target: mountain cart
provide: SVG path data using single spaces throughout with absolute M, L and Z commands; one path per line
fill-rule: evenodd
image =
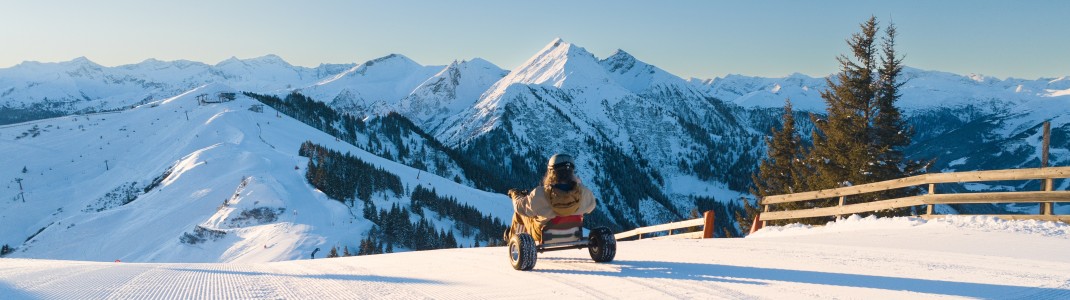
M 533 238 L 521 225 L 520 228 L 511 228 L 515 234 L 508 240 L 509 258 L 514 269 L 524 271 L 533 269 L 537 259 L 537 253 L 562 250 L 587 248 L 592 259 L 596 262 L 610 262 L 615 258 L 616 242 L 615 237 L 609 229 L 604 227 L 599 227 L 590 231 L 588 236 L 584 238 L 582 226 L 583 215 L 572 215 L 553 218 L 543 229 L 543 243 L 537 246 Z

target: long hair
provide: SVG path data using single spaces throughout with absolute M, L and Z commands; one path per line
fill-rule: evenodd
M 579 182 L 572 168 L 551 168 L 547 170 L 542 183 L 545 192 L 552 198 L 556 198 L 562 193 L 568 193 L 572 191 Z M 562 190 L 559 188 L 555 188 L 555 184 L 560 186 L 562 184 L 568 186 L 568 190 Z

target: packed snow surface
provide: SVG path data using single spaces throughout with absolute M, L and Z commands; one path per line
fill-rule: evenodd
M 562 298 L 641 299 L 670 298 L 735 299 L 949 299 L 980 298 L 1067 299 L 1070 295 L 1070 256 L 1065 255 L 1070 246 L 1070 226 L 1061 223 L 999 220 L 992 217 L 955 217 L 930 221 L 911 218 L 876 219 L 854 217 L 820 227 L 798 226 L 768 227 L 744 239 L 671 240 L 651 239 L 619 243 L 615 262 L 593 263 L 584 249 L 542 253 L 533 272 L 514 271 L 508 264 L 505 247 L 442 250 L 354 257 L 265 263 L 191 264 L 118 263 L 20 259 L 0 259 L 0 299 L 84 298 L 223 299 L 271 298 L 312 299 L 395 298 Z

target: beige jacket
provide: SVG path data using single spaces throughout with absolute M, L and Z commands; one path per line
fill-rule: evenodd
M 546 192 L 543 186 L 536 187 L 530 194 L 525 197 L 517 197 L 514 201 L 514 210 L 523 216 L 532 217 L 541 223 L 545 224 L 551 219 L 558 216 L 562 216 L 591 213 L 596 206 L 596 202 L 592 192 L 581 183 L 577 183 L 576 187 L 570 192 L 555 191 L 553 198 Z

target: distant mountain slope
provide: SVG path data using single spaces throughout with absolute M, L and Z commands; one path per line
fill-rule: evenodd
M 8 120 L 3 124 L 34 119 L 18 116 L 30 112 L 47 116 L 115 110 L 166 98 L 211 82 L 221 82 L 240 90 L 271 91 L 307 85 L 337 73 L 348 65 L 322 65 L 316 68 L 293 66 L 273 54 L 261 57 L 248 59 L 231 58 L 214 65 L 181 60 L 167 62 L 151 59 L 135 64 L 112 67 L 104 67 L 81 57 L 68 62 L 54 63 L 25 62 L 10 68 L 0 69 L 0 121 Z
M 453 197 L 501 220 L 510 217 L 511 209 L 507 197 L 465 187 L 447 179 L 380 158 L 286 116 L 278 117 L 269 106 L 262 114 L 249 109 L 258 102 L 242 96 L 231 102 L 198 106 L 196 95 L 236 91 L 224 85 L 212 84 L 169 98 L 115 113 L 65 117 L 0 127 L 0 157 L 5 157 L 0 176 L 3 199 L 0 203 L 0 243 L 18 248 L 9 256 L 106 261 L 231 262 L 258 262 L 296 259 L 308 256 L 318 247 L 322 258 L 332 246 L 348 246 L 353 252 L 374 224 L 362 216 L 363 203 L 345 203 L 328 198 L 309 184 L 305 175 L 309 158 L 297 156 L 301 143 L 309 141 L 345 152 L 398 176 L 406 190 L 403 194 L 376 193 L 372 201 L 377 207 L 388 208 L 395 203 L 407 208 L 411 191 L 417 187 L 436 190 L 438 195 Z M 451 216 L 436 217 L 434 211 L 425 212 L 437 229 L 455 232 L 460 245 L 486 244 L 459 230 Z
M 385 107 L 396 107 L 399 100 L 410 94 L 419 85 L 443 69 L 443 66 L 423 66 L 402 55 L 393 54 L 368 61 L 316 83 L 296 90 L 301 93 L 329 103 L 334 107 L 348 111 L 358 115 L 366 115 L 386 111 Z
M 973 74 L 965 76 L 943 72 L 908 68 L 904 69 L 901 80 L 905 83 L 901 90 L 902 95 L 897 105 L 908 112 L 933 108 L 985 103 L 994 100 L 1016 103 L 1029 101 L 1040 98 L 1051 98 L 1067 95 L 1070 88 L 1070 77 L 1052 78 L 1044 78 L 1033 80 L 1010 78 L 1004 80 Z M 820 112 L 824 110 L 825 105 L 819 94 L 827 88 L 826 78 L 816 78 L 796 73 L 782 78 L 768 78 L 734 75 L 708 80 L 692 79 L 691 83 L 698 86 L 718 98 L 748 107 L 782 107 L 784 99 L 791 99 L 797 110 Z

